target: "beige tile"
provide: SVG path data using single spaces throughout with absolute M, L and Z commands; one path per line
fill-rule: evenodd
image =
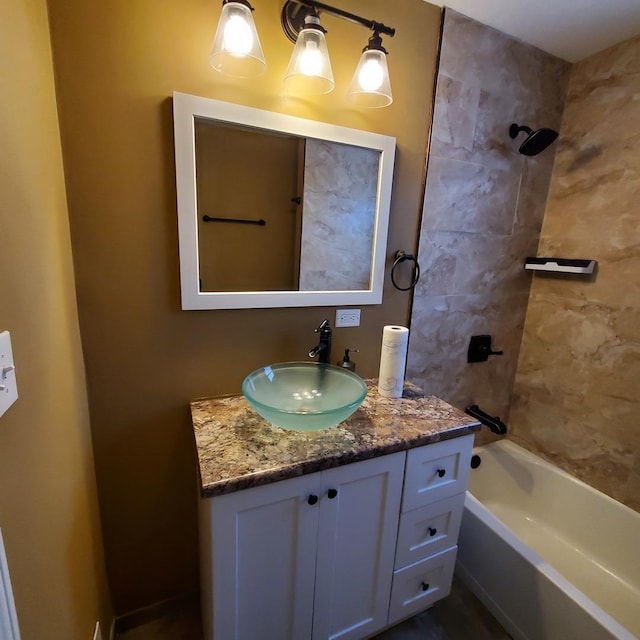
M 513 141 L 507 132 L 512 121 L 535 127 L 545 126 L 559 129 L 570 65 L 447 8 L 445 18 L 436 102 L 418 257 L 423 275 L 414 293 L 407 372 L 410 378 L 426 390 L 461 408 L 475 402 L 487 412 L 507 420 L 532 275 L 523 269 L 525 256 L 536 254 L 556 147 L 535 158 L 526 158 L 517 152 L 521 139 Z M 470 337 L 475 334 L 492 334 L 496 348 L 504 349 L 504 355 L 480 364 L 467 364 L 466 357 Z
M 515 435 L 585 481 L 608 494 L 638 508 L 632 489 L 638 486 L 636 466 L 640 450 L 640 432 L 638 428 L 640 365 L 640 236 L 637 202 L 640 191 L 640 111 L 636 100 L 640 92 L 640 38 L 631 39 L 573 66 L 540 245 L 540 254 L 598 259 L 597 273 L 591 277 L 538 275 L 534 277 L 513 399 L 512 420 Z
M 465 150 L 469 153 L 473 147 L 474 135 L 480 91 L 477 87 L 468 86 L 458 80 L 444 76 L 442 76 L 438 83 L 436 95 L 435 112 L 439 114 L 433 121 L 431 148 L 434 155 L 440 155 L 439 151 L 447 157 L 453 157 L 454 150 Z
M 498 169 L 491 166 L 435 156 L 430 156 L 426 187 L 426 195 L 422 226 L 425 231 L 432 229 L 506 235 L 511 234 L 520 181 L 520 170 Z

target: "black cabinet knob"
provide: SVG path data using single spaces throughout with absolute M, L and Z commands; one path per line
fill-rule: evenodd
M 441 478 L 445 476 L 446 472 L 446 470 L 444 469 L 438 469 L 437 471 L 437 475 Z
M 437 534 L 437 529 L 432 527 L 429 527 L 428 530 L 429 536 L 432 537 Z
M 337 490 L 332 488 L 328 490 L 327 495 L 329 499 L 333 499 L 337 496 L 338 492 Z
M 430 585 L 427 583 L 424 582 L 424 580 L 421 584 L 422 591 L 426 591 L 429 589 Z
M 309 496 L 307 501 L 309 505 L 315 505 L 318 501 L 318 496 L 313 494 L 309 495 Z

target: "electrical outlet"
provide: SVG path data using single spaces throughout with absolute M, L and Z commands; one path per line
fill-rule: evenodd
M 360 326 L 360 317 L 361 309 L 338 309 L 336 312 L 335 327 L 355 327 Z

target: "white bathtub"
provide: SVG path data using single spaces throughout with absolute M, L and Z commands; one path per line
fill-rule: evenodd
M 474 450 L 482 459 L 480 467 L 471 471 L 461 530 L 456 571 L 461 580 L 473 591 L 516 640 L 609 640 L 614 638 L 628 640 L 640 637 L 640 514 L 606 496 L 511 442 L 504 440 Z

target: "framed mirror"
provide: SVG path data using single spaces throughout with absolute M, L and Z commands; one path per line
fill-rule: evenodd
M 396 138 L 176 92 L 173 100 L 182 309 L 188 310 L 381 304 Z

